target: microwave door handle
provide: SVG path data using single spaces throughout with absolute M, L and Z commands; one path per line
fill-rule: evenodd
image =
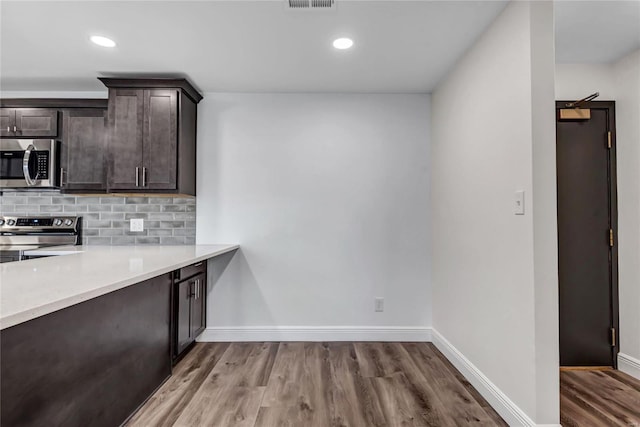
M 31 178 L 29 171 L 29 162 L 32 152 L 35 151 L 35 147 L 31 143 L 24 152 L 23 162 L 22 167 L 25 180 L 28 186 L 34 186 L 37 184 L 37 180 L 38 176 Z

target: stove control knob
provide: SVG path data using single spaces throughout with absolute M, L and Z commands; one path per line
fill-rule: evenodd
M 60 219 L 54 219 L 54 225 L 57 226 L 61 226 L 63 223 L 64 222 Z
M 0 218 L 0 226 L 4 225 L 5 221 L 4 219 Z
M 73 220 L 69 219 L 67 219 L 64 221 L 64 225 L 67 226 L 71 226 L 73 224 Z
M 10 219 L 8 220 L 7 221 L 7 225 L 10 226 L 14 226 L 16 222 L 14 219 Z

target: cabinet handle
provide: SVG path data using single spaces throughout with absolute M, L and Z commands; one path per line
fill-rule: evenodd
M 146 187 L 146 173 L 147 169 L 148 168 L 144 167 L 142 169 L 142 187 Z
M 196 299 L 199 299 L 200 287 L 199 279 L 197 279 L 195 283 L 196 283 Z
M 64 184 L 64 178 L 65 172 L 64 168 L 61 168 L 60 171 L 60 186 L 63 186 Z
M 13 132 L 16 133 L 17 131 L 17 127 L 15 124 L 13 127 Z
M 136 187 L 139 187 L 139 167 L 136 167 L 135 170 L 135 183 Z
M 7 126 L 7 133 L 11 133 L 11 127 L 9 126 Z
M 199 262 L 199 263 L 194 264 L 194 267 L 199 267 L 203 265 L 203 262 Z

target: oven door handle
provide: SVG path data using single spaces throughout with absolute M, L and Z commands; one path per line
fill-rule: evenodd
M 32 143 L 25 149 L 23 160 L 22 167 L 25 180 L 28 186 L 36 186 L 38 178 L 38 172 L 35 178 L 31 178 L 29 171 L 29 163 L 32 152 L 36 150 Z

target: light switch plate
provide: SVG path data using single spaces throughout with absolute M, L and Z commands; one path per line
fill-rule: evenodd
M 520 190 L 515 192 L 514 207 L 514 214 L 517 215 L 524 215 L 525 213 L 525 192 L 522 190 Z
M 130 222 L 130 231 L 133 232 L 140 232 L 144 231 L 144 220 L 140 218 L 138 219 L 131 219 Z

